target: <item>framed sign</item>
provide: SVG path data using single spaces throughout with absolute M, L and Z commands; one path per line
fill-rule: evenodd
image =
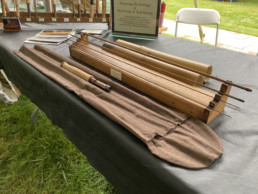
M 158 35 L 159 26 L 160 4 L 160 0 L 111 0 L 112 16 L 112 35 L 117 36 L 127 36 L 152 38 L 156 38 Z

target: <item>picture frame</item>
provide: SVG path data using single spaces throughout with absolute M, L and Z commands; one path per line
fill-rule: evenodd
M 112 36 L 125 37 L 133 38 L 148 39 L 156 39 L 158 35 L 159 30 L 159 26 L 160 8 L 161 0 L 129 0 L 131 1 L 125 0 L 111 0 L 111 4 L 112 26 Z
M 21 31 L 21 26 L 20 19 L 17 17 L 2 17 L 3 27 L 4 28 L 4 32 L 17 32 Z

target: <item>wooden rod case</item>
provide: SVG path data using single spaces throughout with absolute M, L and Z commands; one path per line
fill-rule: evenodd
M 210 122 L 222 112 L 225 106 L 227 100 L 227 96 L 219 94 L 215 94 L 207 91 L 195 86 L 188 84 L 176 79 L 163 74 L 152 69 L 147 68 L 135 62 L 126 59 L 118 55 L 106 51 L 96 46 L 81 40 L 70 46 L 70 54 L 74 57 L 103 72 L 108 75 L 149 96 L 169 106 L 189 115 L 194 118 L 199 119 L 206 123 Z M 222 83 L 221 92 L 227 94 L 230 92 L 231 86 Z M 87 37 L 82 37 L 82 39 L 87 39 Z

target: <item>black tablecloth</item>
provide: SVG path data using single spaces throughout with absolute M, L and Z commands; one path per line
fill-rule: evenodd
M 129 41 L 182 57 L 213 65 L 213 75 L 232 80 L 253 89 L 252 93 L 233 88 L 231 94 L 247 100 L 244 104 L 232 100 L 228 100 L 241 108 L 239 110 L 228 106 L 224 110 L 231 118 L 221 115 L 209 124 L 222 140 L 224 144 L 224 155 L 208 168 L 201 170 L 192 170 L 181 168 L 165 162 L 152 155 L 143 143 L 123 128 L 107 118 L 73 94 L 67 91 L 23 61 L 12 53 L 12 49 L 19 49 L 26 38 L 33 36 L 42 29 L 71 28 L 106 28 L 105 24 L 70 24 L 35 24 L 31 25 L 23 25 L 23 32 L 7 33 L 0 31 L 0 68 L 4 68 L 10 80 L 27 96 L 46 113 L 53 123 L 61 127 L 68 138 L 85 154 L 92 165 L 100 172 L 122 193 L 211 193 L 215 194 L 222 193 L 242 193 L 255 194 L 258 190 L 258 80 L 258 57 L 183 40 L 161 35 L 154 41 L 127 39 Z M 58 46 L 46 46 L 57 52 L 69 57 L 69 49 L 65 43 Z M 107 31 L 102 37 L 112 40 L 116 40 Z M 207 85 L 219 88 L 219 84 L 211 80 Z

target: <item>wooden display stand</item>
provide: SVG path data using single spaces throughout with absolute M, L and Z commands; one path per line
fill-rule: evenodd
M 180 76 L 176 78 L 173 72 L 169 75 L 166 70 L 165 74 L 161 73 L 158 63 L 162 65 L 172 66 L 173 64 L 167 64 L 163 61 L 160 61 L 136 52 L 129 49 L 126 55 L 125 52 L 126 48 L 120 46 L 115 43 L 107 42 L 100 46 L 90 42 L 88 36 L 94 37 L 91 35 L 82 34 L 82 37 L 80 38 L 70 46 L 70 55 L 80 60 L 97 69 L 114 78 L 159 101 L 168 106 L 176 109 L 179 111 L 187 114 L 194 118 L 199 119 L 206 123 L 210 122 L 215 118 L 222 113 L 227 102 L 227 99 L 231 89 L 230 84 L 223 83 L 220 90 L 215 94 L 193 85 L 189 84 L 191 75 L 191 73 L 184 69 L 176 69 Z M 153 67 L 158 67 L 156 71 Z M 139 61 L 137 58 L 138 55 Z
M 99 0 L 96 0 L 96 4 L 94 5 L 94 1 L 89 5 L 90 9 L 89 13 L 86 12 L 86 0 L 83 0 L 83 5 L 81 8 L 81 2 L 82 1 L 78 0 L 76 6 L 73 2 L 73 12 L 71 13 L 56 12 L 56 1 L 54 0 L 52 2 L 52 12 L 37 12 L 36 7 L 35 5 L 33 11 L 30 10 L 30 0 L 26 0 L 28 9 L 27 12 L 20 12 L 19 9 L 19 3 L 16 3 L 16 11 L 10 11 L 7 6 L 5 0 L 1 0 L 2 12 L 1 14 L 0 12 L 0 20 L 1 20 L 6 17 L 10 18 L 13 17 L 18 17 L 20 20 L 20 22 L 40 22 L 38 23 L 45 22 L 68 22 L 97 23 L 107 23 L 110 29 L 111 28 L 110 15 L 111 14 L 106 14 L 106 0 L 102 0 L 102 13 L 98 13 L 98 11 L 94 12 L 94 8 L 95 6 L 97 11 L 98 10 Z M 76 10 L 75 12 L 75 7 L 77 8 Z M 18 2 L 18 0 L 14 1 Z M 81 9 L 82 7 L 83 11 Z

